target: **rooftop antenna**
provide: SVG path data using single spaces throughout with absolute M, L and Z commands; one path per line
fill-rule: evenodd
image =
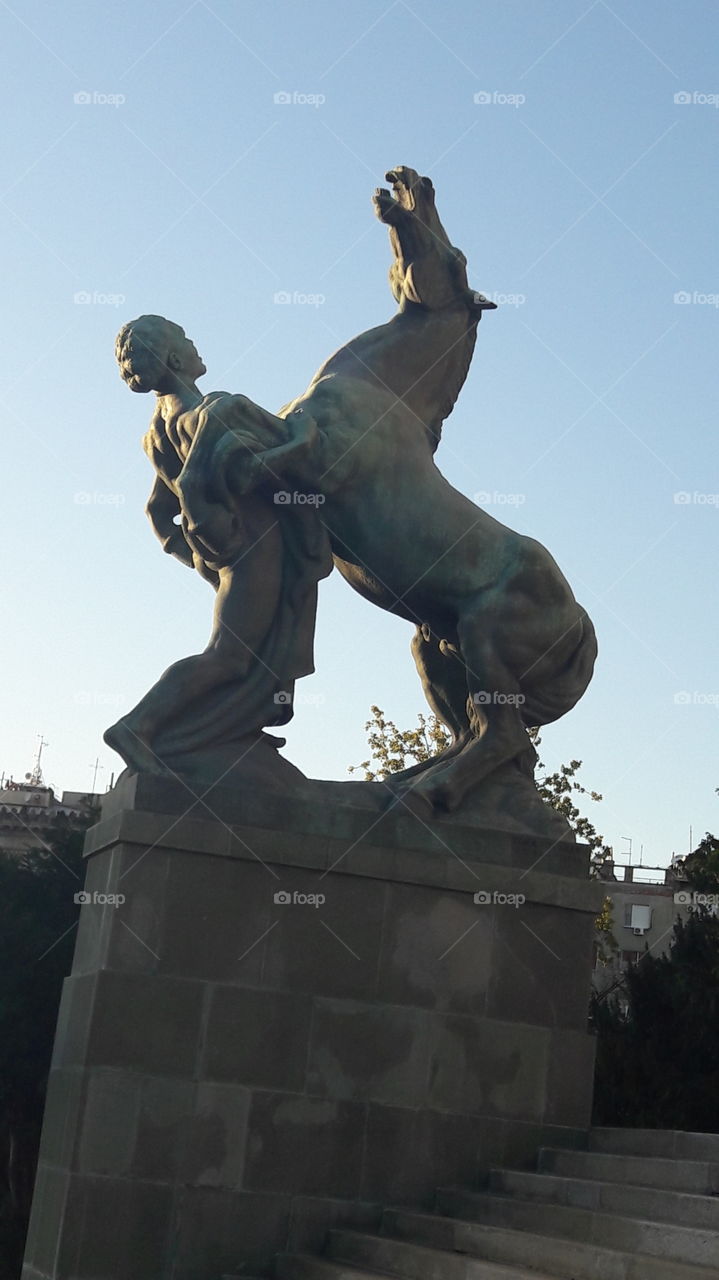
M 633 841 L 631 837 L 621 837 L 621 839 L 627 841 L 629 845 L 628 856 L 629 854 L 629 865 L 632 866 L 632 849 Z
M 42 734 L 38 734 L 39 745 L 33 768 L 32 773 L 26 774 L 26 778 L 31 786 L 43 786 L 44 782 L 41 765 L 42 749 L 50 744 L 43 738 Z
M 98 771 L 104 771 L 104 766 L 101 765 L 99 761 L 99 757 L 96 757 L 94 764 L 89 766 L 93 771 L 93 776 L 92 793 L 93 795 L 97 793 L 97 777 Z

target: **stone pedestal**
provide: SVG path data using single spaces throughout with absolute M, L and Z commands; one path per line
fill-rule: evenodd
M 477 1185 L 492 1164 L 527 1166 L 540 1143 L 581 1144 L 590 1116 L 594 1045 L 586 1030 L 594 920 L 601 904 L 601 887 L 587 880 L 587 851 L 578 846 L 442 823 L 429 825 L 400 809 L 379 818 L 347 805 L 347 789 L 326 790 L 327 803 L 307 804 L 217 789 L 201 804 L 180 784 L 129 776 L 106 798 L 101 823 L 89 833 L 87 881 L 73 971 L 64 986 L 23 1280 L 207 1280 L 268 1270 L 274 1253 L 286 1247 L 315 1247 L 331 1223 L 374 1225 L 385 1203 L 429 1206 L 438 1184 Z

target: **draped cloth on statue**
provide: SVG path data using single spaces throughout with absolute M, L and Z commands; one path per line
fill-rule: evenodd
M 287 442 L 290 433 L 280 420 L 264 412 L 241 396 L 215 392 L 175 420 L 171 440 L 185 465 L 174 487 L 181 503 L 183 531 L 190 546 L 210 570 L 245 574 L 246 609 L 251 612 L 260 600 L 273 595 L 277 606 L 259 644 L 246 647 L 247 669 L 184 706 L 182 713 L 161 728 L 152 744 L 158 756 L 172 766 L 173 759 L 246 739 L 266 727 L 286 724 L 292 717 L 294 680 L 314 672 L 313 647 L 319 581 L 330 573 L 333 564 L 328 536 L 315 504 L 303 500 L 307 495 L 287 495 L 289 501 L 276 501 L 274 493 L 253 489 L 250 474 L 258 455 Z M 263 560 L 260 571 L 252 570 L 250 553 L 260 540 L 274 549 L 269 565 Z

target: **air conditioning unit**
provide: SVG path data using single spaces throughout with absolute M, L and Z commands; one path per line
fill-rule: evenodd
M 643 936 L 646 931 L 642 928 L 635 928 L 637 927 L 631 929 L 634 936 Z

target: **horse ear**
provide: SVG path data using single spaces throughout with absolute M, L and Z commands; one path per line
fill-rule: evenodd
M 433 184 L 430 178 L 426 177 L 421 177 L 420 181 L 422 186 L 426 189 L 434 192 Z

